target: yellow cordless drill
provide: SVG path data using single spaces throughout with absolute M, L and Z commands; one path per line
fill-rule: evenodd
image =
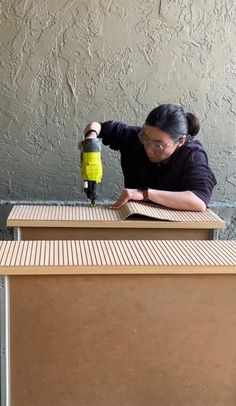
M 83 187 L 88 199 L 90 199 L 92 206 L 95 206 L 96 194 L 96 184 L 101 182 L 103 171 L 101 157 L 101 139 L 95 138 L 85 138 L 81 144 L 82 148 L 81 153 L 81 175 L 83 182 Z

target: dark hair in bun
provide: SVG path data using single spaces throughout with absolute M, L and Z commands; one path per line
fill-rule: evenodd
M 200 124 L 198 118 L 194 114 L 190 113 L 185 113 L 182 107 L 171 104 L 163 104 L 153 109 L 149 114 L 144 124 L 156 127 L 165 132 L 168 133 L 173 140 L 177 140 L 182 135 L 194 137 L 198 133 L 200 129 Z
M 186 116 L 188 127 L 188 134 L 193 137 L 198 134 L 198 133 L 200 129 L 200 123 L 198 118 L 193 114 L 188 112 L 187 114 L 186 112 Z

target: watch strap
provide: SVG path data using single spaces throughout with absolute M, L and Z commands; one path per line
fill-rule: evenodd
M 148 189 L 143 189 L 142 192 L 143 196 L 143 200 L 148 200 L 149 198 L 148 193 Z

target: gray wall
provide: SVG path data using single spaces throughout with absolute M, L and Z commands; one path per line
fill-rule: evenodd
M 76 145 L 87 122 L 91 120 L 101 121 L 111 119 L 122 120 L 132 124 L 142 124 L 148 112 L 156 105 L 167 102 L 182 104 L 185 109 L 196 113 L 202 125 L 199 137 L 208 152 L 209 160 L 218 180 L 212 200 L 215 207 L 236 207 L 236 152 L 235 119 L 236 113 L 235 82 L 236 44 L 235 27 L 236 5 L 234 0 L 91 0 L 0 0 L 0 73 L 1 81 L 0 104 L 0 198 L 3 205 L 10 201 L 62 200 L 79 201 L 84 199 L 80 181 L 79 158 Z M 123 186 L 118 154 L 103 147 L 103 157 L 105 174 L 99 196 L 100 200 L 114 200 Z

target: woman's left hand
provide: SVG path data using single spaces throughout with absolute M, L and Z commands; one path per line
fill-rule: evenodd
M 118 209 L 124 205 L 126 203 L 131 200 L 136 201 L 140 201 L 144 199 L 142 190 L 136 189 L 124 189 L 120 196 L 117 200 L 112 206 L 112 209 Z

